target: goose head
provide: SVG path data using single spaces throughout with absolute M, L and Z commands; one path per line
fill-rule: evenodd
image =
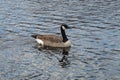
M 61 26 L 61 30 L 70 29 L 70 27 L 66 24 L 62 24 Z

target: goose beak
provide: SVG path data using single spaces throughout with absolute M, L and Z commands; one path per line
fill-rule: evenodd
M 67 29 L 72 29 L 72 27 L 67 27 Z

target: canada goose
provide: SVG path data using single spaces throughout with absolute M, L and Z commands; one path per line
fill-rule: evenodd
M 71 43 L 68 39 L 65 32 L 65 29 L 69 29 L 71 27 L 67 27 L 69 26 L 65 24 L 62 24 L 60 28 L 62 37 L 61 36 L 53 35 L 32 35 L 33 39 L 34 37 L 38 44 L 39 44 L 43 47 L 57 47 L 55 48 L 59 47 L 58 48 L 70 47 L 71 45 Z

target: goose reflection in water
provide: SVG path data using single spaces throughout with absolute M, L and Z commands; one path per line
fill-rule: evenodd
M 68 59 L 68 55 L 69 55 L 70 48 L 64 48 L 62 54 L 63 56 L 61 60 L 59 60 L 60 64 L 63 68 L 67 67 L 70 63 Z
M 38 46 L 40 45 L 36 45 L 35 49 L 36 47 L 38 50 L 46 53 L 51 55 L 53 55 L 49 57 L 52 57 L 54 55 L 58 60 L 61 67 L 64 68 L 68 66 L 69 66 L 70 63 L 68 59 L 69 52 L 71 48 L 70 47 L 68 48 L 56 48 L 50 47 L 46 47 L 42 48 Z M 55 55 L 60 54 L 62 55 L 62 58 L 60 58 L 57 56 Z

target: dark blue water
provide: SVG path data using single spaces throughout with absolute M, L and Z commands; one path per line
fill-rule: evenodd
M 0 0 L 0 80 L 120 80 L 120 4 L 119 0 Z M 55 50 L 45 49 L 39 50 L 35 48 L 36 42 L 31 36 L 33 34 L 53 34 L 60 35 L 59 27 L 63 23 L 68 24 L 72 29 L 66 31 L 68 36 L 72 43 L 72 46 L 70 50 L 68 55 L 63 55 L 61 50 Z

